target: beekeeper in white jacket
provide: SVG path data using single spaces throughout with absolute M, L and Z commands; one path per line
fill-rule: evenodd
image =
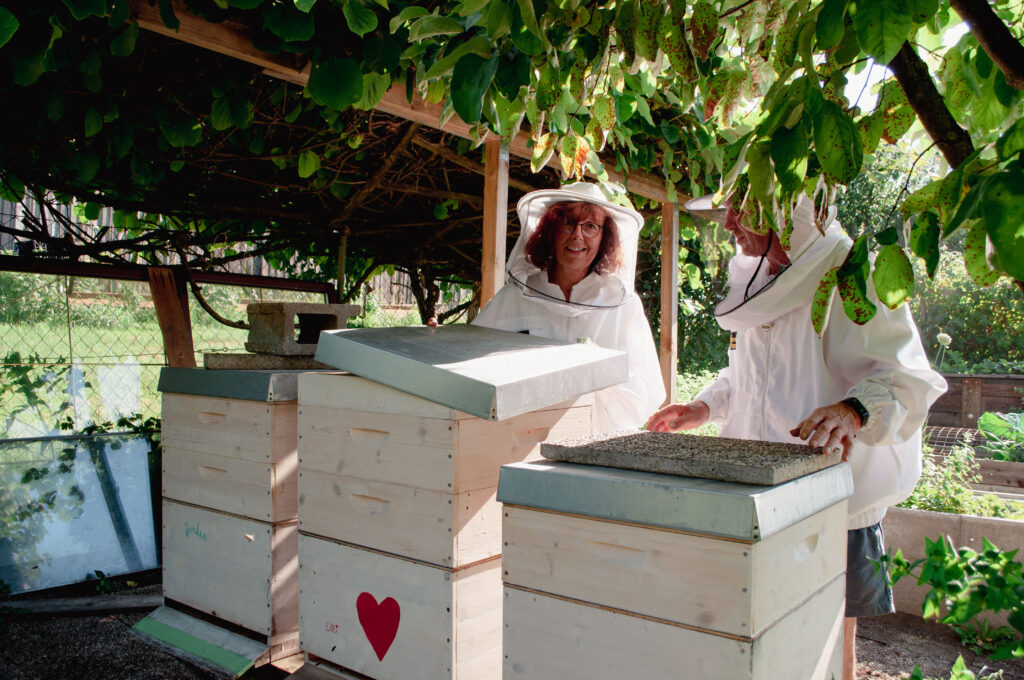
M 517 207 L 522 230 L 507 262 L 505 284 L 472 322 L 477 325 L 566 341 L 589 340 L 602 347 L 625 351 L 628 357 L 629 381 L 595 392 L 595 432 L 602 433 L 639 428 L 664 401 L 665 392 L 651 331 L 639 298 L 634 289 L 637 247 L 643 218 L 635 209 L 610 202 L 598 185 L 580 182 L 557 189 L 534 191 L 522 197 Z
M 812 300 L 822 275 L 843 263 L 852 242 L 835 219 L 835 208 L 830 206 L 822 219 L 824 233 L 818 232 L 813 204 L 805 195 L 793 209 L 790 248 L 784 251 L 776 233 L 759 234 L 742 226 L 734 208 L 714 208 L 708 195 L 686 204 L 688 211 L 720 222 L 735 237 L 739 252 L 729 263 L 729 294 L 714 310 L 719 324 L 731 333 L 728 367 L 690 403 L 670 405 L 651 417 L 647 428 L 657 431 L 690 429 L 709 421 L 720 425 L 720 436 L 783 442 L 801 442 L 842 453 L 851 466 L 855 491 L 849 501 L 847 588 L 844 678 L 854 678 L 856 617 L 893 612 L 892 596 L 884 571 L 875 574 L 872 561 L 884 554 L 880 523 L 888 506 L 899 503 L 911 493 L 921 473 L 921 431 L 930 405 L 947 389 L 944 379 L 931 368 L 907 305 L 891 310 L 879 303 L 873 320 L 857 326 L 846 315 L 841 298 L 835 290 L 820 338 L 811 323 Z

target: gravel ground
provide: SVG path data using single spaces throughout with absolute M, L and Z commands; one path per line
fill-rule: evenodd
M 12 614 L 9 609 L 0 616 L 0 678 L 8 680 L 214 680 L 219 677 L 183 661 L 137 638 L 130 633 L 130 628 L 150 610 L 137 610 L 71 615 Z M 1005 680 L 1024 680 L 1024 659 L 1002 662 L 991 662 L 977 656 L 960 645 L 958 637 L 948 628 L 904 613 L 860 620 L 858 635 L 858 677 L 862 680 L 897 680 L 908 677 L 917 663 L 927 677 L 946 680 L 957 655 L 962 655 L 970 668 L 980 679 L 1000 668 L 1003 673 L 988 676 Z M 289 673 L 273 666 L 265 666 L 243 675 L 243 680 L 283 680 Z M 159 593 L 159 585 L 135 589 L 133 593 Z

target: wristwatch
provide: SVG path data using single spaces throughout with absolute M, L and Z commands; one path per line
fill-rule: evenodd
M 854 397 L 850 397 L 840 401 L 853 409 L 860 419 L 861 428 L 867 424 L 869 416 L 869 412 L 860 401 L 860 400 Z

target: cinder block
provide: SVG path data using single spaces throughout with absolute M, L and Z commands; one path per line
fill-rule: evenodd
M 249 352 L 290 356 L 311 356 L 315 354 L 320 331 L 346 328 L 348 319 L 358 314 L 361 308 L 357 305 L 278 302 L 248 304 L 247 311 L 250 330 L 245 347 Z

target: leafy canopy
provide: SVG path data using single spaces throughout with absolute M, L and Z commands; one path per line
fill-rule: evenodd
M 538 170 L 557 153 L 566 176 L 603 175 L 605 165 L 663 176 L 670 197 L 715 192 L 749 209 L 756 229 L 778 229 L 785 243 L 787 218 L 801 193 L 826 201 L 836 186 L 853 181 L 879 146 L 920 135 L 919 119 L 942 152 L 950 171 L 907 197 L 900 205 L 901 224 L 881 224 L 857 242 L 844 266 L 824 280 L 818 298 L 825 305 L 835 287 L 853 319 L 868 321 L 878 302 L 895 308 L 913 292 L 910 256 L 921 257 L 934 273 L 939 241 L 961 230 L 968 234 L 964 265 L 976 280 L 986 284 L 1002 276 L 1024 282 L 1024 125 L 1019 54 L 1024 8 L 1020 3 L 953 0 L 768 0 L 764 2 L 659 0 L 473 0 L 409 3 L 386 0 L 158 0 L 164 25 L 177 29 L 182 11 L 243 28 L 257 49 L 310 66 L 303 99 L 254 79 L 238 81 L 207 72 L 174 102 L 154 87 L 152 118 L 124 118 L 121 107 L 137 86 L 109 76 L 118 61 L 136 59 L 142 37 L 126 0 L 63 0 L 0 12 L 0 58 L 7 71 L 6 95 L 25 97 L 52 122 L 66 121 L 72 91 L 90 93 L 76 98 L 75 133 L 64 138 L 65 153 L 30 159 L 49 168 L 51 180 L 77 194 L 88 187 L 91 199 L 116 205 L 135 192 L 141 205 L 159 194 L 192 150 L 212 151 L 230 136 L 247 141 L 248 154 L 277 163 L 284 184 L 328 185 L 325 148 L 293 146 L 280 155 L 253 131 L 253 115 L 267 96 L 326 129 L 354 110 L 369 110 L 393 86 L 443 105 L 442 123 L 456 116 L 475 127 L 478 140 L 489 129 L 509 139 L 523 128 L 534 138 L 533 169 Z M 889 67 L 872 108 L 847 99 L 849 78 L 872 64 Z M 974 35 L 949 38 L 961 11 L 990 14 L 996 28 Z M 17 196 L 31 164 L 0 156 L 8 193 Z M 35 126 L 28 135 L 44 135 L 46 126 Z M 156 47 L 146 61 L 160 58 Z

